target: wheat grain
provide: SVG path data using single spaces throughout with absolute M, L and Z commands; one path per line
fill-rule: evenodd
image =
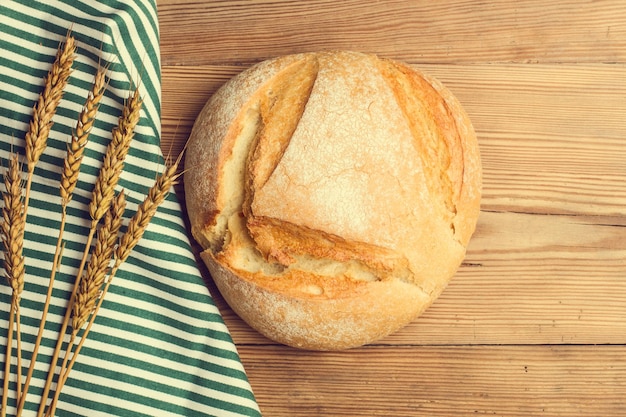
M 33 109 L 33 115 L 27 132 L 25 138 L 26 145 L 25 152 L 27 163 L 28 171 L 33 172 L 34 168 L 45 148 L 50 130 L 53 123 L 52 119 L 63 95 L 63 91 L 68 81 L 75 56 L 76 45 L 73 37 L 68 33 L 65 40 L 64 47 L 58 49 L 56 57 L 51 69 L 45 78 L 44 89 L 39 95 L 38 100 Z
M 103 161 L 103 165 L 101 169 L 92 194 L 92 199 L 89 208 L 90 215 L 92 219 L 92 223 L 97 223 L 107 211 L 114 197 L 114 190 L 124 167 L 124 160 L 129 150 L 134 134 L 134 130 L 139 120 L 142 102 L 137 88 L 126 102 L 122 114 L 118 120 L 118 125 L 112 130 L 112 139 L 107 148 Z
M 159 175 L 150 189 L 144 200 L 139 206 L 136 212 L 130 220 L 126 231 L 122 236 L 116 250 L 116 265 L 123 263 L 131 253 L 133 249 L 142 237 L 148 225 L 155 214 L 159 206 L 164 200 L 174 184 L 177 177 L 178 160 L 176 163 L 166 168 L 164 172 Z
M 23 186 L 21 176 L 21 165 L 17 154 L 13 154 L 9 160 L 9 166 L 4 175 L 4 181 L 6 190 L 3 194 L 4 206 L 2 212 L 1 232 L 5 253 L 4 264 L 7 280 L 13 291 L 13 298 L 14 308 L 18 309 L 20 297 L 24 287 L 25 264 L 23 254 L 25 222 L 24 215 L 24 204 L 22 198 L 22 194 Z
M 76 127 L 72 134 L 71 140 L 67 147 L 67 155 L 64 161 L 64 165 L 61 178 L 60 189 L 60 194 L 62 199 L 62 203 L 65 207 L 72 198 L 72 194 L 77 183 L 84 151 L 86 145 L 98 111 L 99 103 L 105 91 L 106 85 L 106 70 L 100 67 L 95 76 L 92 88 L 79 115 Z
M 98 231 L 96 242 L 90 260 L 83 277 L 80 281 L 79 286 L 73 306 L 72 328 L 75 333 L 79 331 L 87 320 L 94 309 L 104 283 L 107 271 L 111 261 L 121 225 L 126 203 L 124 194 L 122 191 L 114 200 L 104 217 L 104 221 Z
M 21 176 L 22 168 L 17 154 L 13 154 L 9 159 L 9 166 L 4 175 L 4 179 L 6 191 L 3 195 L 4 204 L 2 217 L 1 232 L 4 249 L 4 266 L 7 280 L 12 289 L 12 298 L 9 317 L 6 357 L 5 362 L 10 364 L 12 353 L 12 338 L 14 328 L 16 335 L 16 351 L 17 369 L 16 376 L 17 380 L 16 397 L 20 398 L 22 390 L 21 384 L 22 376 L 22 361 L 20 305 L 21 296 L 24 289 L 25 263 L 23 253 L 25 225 L 26 220 L 25 213 L 25 204 L 22 198 L 23 185 Z M 5 397 L 8 391 L 7 379 L 10 367 L 5 364 L 5 383 L 3 387 L 2 413 L 4 417 L 6 405 Z

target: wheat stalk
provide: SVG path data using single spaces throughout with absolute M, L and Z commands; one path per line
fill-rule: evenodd
M 59 394 L 69 375 L 99 311 L 105 296 L 118 269 L 126 260 L 143 235 L 153 217 L 178 178 L 177 170 L 182 158 L 182 153 L 172 165 L 166 167 L 165 171 L 158 176 L 134 215 L 129 221 L 126 231 L 120 238 L 115 253 L 115 261 L 104 286 L 99 296 L 98 301 L 78 344 L 67 366 L 62 366 L 57 384 L 57 390 L 45 416 L 53 416 L 56 409 Z
M 29 205 L 30 193 L 35 167 L 44 151 L 47 145 L 48 136 L 53 123 L 52 119 L 55 114 L 72 70 L 72 65 L 75 58 L 76 47 L 74 38 L 68 32 L 62 47 L 58 48 L 56 56 L 51 68 L 45 78 L 43 91 L 39 94 L 38 99 L 33 108 L 33 113 L 25 139 L 25 153 L 27 165 L 27 178 L 23 203 L 22 218 L 23 226 L 25 226 L 27 213 Z M 17 348 L 18 368 L 17 398 L 19 402 L 22 396 L 21 373 L 21 350 L 18 330 Z M 20 328 L 20 321 L 19 308 L 15 307 L 16 328 Z M 6 413 L 5 406 L 2 407 L 2 416 Z M 6 388 L 3 397 L 3 402 L 6 401 Z M 19 303 L 19 298 L 13 301 Z
M 140 116 L 142 103 L 138 88 L 129 94 L 104 156 L 103 163 L 93 190 L 89 211 L 92 221 L 86 244 L 54 352 L 41 398 L 38 416 L 43 416 L 54 375 L 58 375 L 55 394 L 46 412 L 47 416 L 54 416 L 59 397 L 117 271 L 141 239 L 151 220 L 175 183 L 182 154 L 156 178 L 155 182 L 129 222 L 124 234 L 119 237 L 126 202 L 124 194 L 115 192 Z M 22 171 L 17 154 L 11 157 L 9 167 L 4 176 L 6 191 L 3 195 L 4 205 L 0 228 L 5 251 L 5 267 L 7 279 L 13 291 L 8 332 L 4 383 L 0 417 L 6 416 L 8 385 L 14 332 L 16 332 L 17 356 L 17 379 L 18 417 L 23 410 L 42 337 L 56 273 L 60 265 L 67 210 L 79 177 L 80 168 L 89 134 L 95 122 L 98 106 L 106 88 L 105 69 L 99 69 L 71 137 L 62 169 L 60 185 L 61 209 L 61 221 L 46 300 L 38 334 L 25 383 L 21 386 L 21 347 L 19 302 L 24 286 L 24 268 L 23 245 L 30 191 L 35 168 L 45 150 L 52 123 L 70 75 L 76 49 L 74 38 L 68 32 L 63 47 L 59 47 L 54 63 L 45 80 L 44 87 L 33 109 L 33 114 L 25 139 L 25 160 L 27 175 L 24 188 L 21 176 Z M 56 367 L 70 321 L 72 330 L 60 371 L 56 374 Z M 97 231 L 96 242 L 92 250 L 91 242 Z M 83 328 L 78 345 L 74 342 Z
M 79 282 L 72 308 L 72 332 L 66 349 L 57 384 L 57 389 L 46 415 L 53 416 L 56 409 L 58 398 L 67 378 L 68 370 L 68 361 L 78 333 L 91 316 L 96 314 L 99 305 L 98 301 L 104 297 L 103 287 L 114 252 L 122 222 L 126 204 L 124 193 L 120 192 L 114 200 L 104 217 L 103 223 L 98 231 L 96 242 L 90 260 L 83 277 Z M 78 347 L 72 358 L 71 367 L 80 349 Z M 43 406 L 46 401 L 42 401 Z
M 17 154 L 13 154 L 9 160 L 9 166 L 4 176 L 4 182 L 6 190 L 3 194 L 4 206 L 2 210 L 2 218 L 0 232 L 4 248 L 4 266 L 8 283 L 12 289 L 12 300 L 10 308 L 10 315 L 7 338 L 4 380 L 2 403 L 2 416 L 6 415 L 6 408 L 8 389 L 9 372 L 12 354 L 13 337 L 14 327 L 18 336 L 16 340 L 17 348 L 18 372 L 17 376 L 18 396 L 21 395 L 21 343 L 19 323 L 19 302 L 24 288 L 25 264 L 23 252 L 25 224 L 24 211 L 24 203 L 22 199 L 23 185 L 21 175 L 21 165 Z
M 63 238 L 67 214 L 67 207 L 72 198 L 73 192 L 77 183 L 85 148 L 98 111 L 99 103 L 103 96 L 106 86 L 106 68 L 99 67 L 94 78 L 91 90 L 88 94 L 84 105 L 79 115 L 78 120 L 70 141 L 67 146 L 67 152 L 64 161 L 60 184 L 60 191 L 62 211 L 58 237 L 48 287 L 46 298 L 42 312 L 39 328 L 35 344 L 32 351 L 31 361 L 23 389 L 23 393 L 18 402 L 17 415 L 19 417 L 22 413 L 27 395 L 44 331 L 57 269 L 60 262 Z
M 44 88 L 33 108 L 33 113 L 25 139 L 25 151 L 28 173 L 26 182 L 24 199 L 22 205 L 21 215 L 22 229 L 25 227 L 31 187 L 35 167 L 46 147 L 49 134 L 52 124 L 52 119 L 55 114 L 71 72 L 76 50 L 74 39 L 68 31 L 63 46 L 58 48 L 54 62 L 44 81 Z M 17 346 L 17 367 L 18 371 L 17 394 L 18 399 L 22 397 L 21 372 L 21 354 L 19 298 L 15 296 L 14 292 L 9 328 L 12 333 L 13 321 L 15 319 L 15 326 L 18 330 Z M 6 384 L 8 373 L 5 373 L 5 386 L 3 392 L 1 416 L 7 414 L 5 405 L 8 388 Z M 11 285 L 19 285 L 23 290 L 23 257 L 22 260 L 21 285 L 14 280 Z M 5 264 L 5 269 L 15 268 L 12 260 L 9 264 Z M 17 245 L 18 241 L 12 240 L 10 245 Z M 10 348 L 8 348 L 9 358 L 7 362 L 10 362 Z M 23 244 L 23 229 L 22 232 L 22 239 L 19 243 Z
M 65 334 L 70 323 L 71 314 L 86 262 L 89 255 L 89 250 L 99 222 L 110 207 L 115 197 L 115 190 L 124 166 L 124 160 L 129 150 L 134 134 L 134 130 L 139 120 L 142 101 L 137 87 L 126 101 L 116 127 L 112 129 L 112 137 L 105 152 L 102 166 L 92 192 L 92 198 L 89 205 L 89 212 L 92 220 L 85 247 L 72 292 L 60 331 L 60 336 L 57 341 L 51 363 L 56 364 L 60 354 Z M 43 397 L 47 399 L 54 375 L 54 367 L 51 367 L 44 388 Z M 38 416 L 42 416 L 44 411 L 46 401 L 41 401 Z M 57 392 L 60 391 L 57 385 Z
M 7 356 L 5 363 L 5 374 L 3 390 L 1 416 L 5 416 L 8 391 L 8 378 L 12 353 L 12 344 L 13 326 L 17 333 L 17 387 L 16 392 L 18 400 L 22 397 L 20 315 L 19 304 L 24 285 L 25 268 L 23 254 L 24 232 L 31 186 L 35 167 L 45 149 L 52 124 L 52 119 L 59 104 L 70 75 L 76 48 L 74 39 L 68 31 L 63 47 L 59 47 L 53 64 L 44 81 L 44 88 L 33 108 L 33 114 L 25 138 L 25 152 L 28 172 L 23 201 L 22 196 L 23 190 L 21 176 L 22 168 L 19 163 L 17 154 L 9 159 L 9 167 L 5 177 L 5 184 L 7 191 L 4 195 L 5 206 L 3 210 L 2 237 L 5 249 L 5 270 L 13 291 L 8 331 Z

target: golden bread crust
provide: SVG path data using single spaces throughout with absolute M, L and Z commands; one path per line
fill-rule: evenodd
M 187 148 L 185 190 L 192 234 L 205 250 L 201 256 L 227 302 L 250 325 L 268 337 L 288 345 L 317 350 L 343 349 L 369 343 L 401 328 L 421 314 L 441 293 L 462 261 L 479 214 L 481 186 L 481 166 L 477 140 L 471 122 L 455 97 L 441 83 L 402 63 L 354 52 L 336 51 L 285 56 L 257 64 L 230 80 L 211 98 L 196 120 Z

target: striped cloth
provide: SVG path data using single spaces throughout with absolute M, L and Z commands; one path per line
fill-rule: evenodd
M 160 68 L 158 23 L 155 0 L 50 1 L 0 1 L 0 169 L 5 170 L 10 152 L 23 153 L 25 136 L 35 103 L 58 47 L 70 28 L 78 47 L 74 69 L 54 121 L 46 149 L 36 169 L 30 200 L 25 237 L 26 283 L 20 309 L 24 375 L 28 366 L 47 289 L 60 221 L 59 177 L 66 147 L 98 66 L 109 66 L 109 84 L 85 153 L 78 185 L 69 207 L 62 262 L 57 274 L 50 312 L 26 406 L 23 416 L 35 416 L 57 334 L 80 260 L 90 221 L 86 210 L 104 153 L 125 100 L 134 86 L 139 85 L 143 105 L 140 122 L 118 186 L 128 197 L 126 220 L 134 213 L 165 163 L 160 147 Z M 57 416 L 255 416 L 260 413 L 232 339 L 203 281 L 191 249 L 175 193 L 171 192 L 160 207 L 142 239 L 115 277 L 86 343 L 61 394 Z M 4 363 L 11 291 L 3 276 L 0 288 L 0 374 L 4 382 Z M 14 351 L 9 386 L 7 416 L 15 414 L 16 364 Z

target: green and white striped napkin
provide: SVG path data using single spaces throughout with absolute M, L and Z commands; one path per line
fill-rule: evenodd
M 59 178 L 67 144 L 98 67 L 108 65 L 110 81 L 83 159 L 79 183 L 69 206 L 62 263 L 58 271 L 47 325 L 24 415 L 35 416 L 48 365 L 91 221 L 86 211 L 104 152 L 125 100 L 134 86 L 139 85 L 143 105 L 140 122 L 118 186 L 127 193 L 127 219 L 142 201 L 158 173 L 163 171 L 164 159 L 160 149 L 160 67 L 158 23 L 155 0 L 55 1 L 24 1 L 0 1 L 0 162 L 4 171 L 11 151 L 23 154 L 24 140 L 34 105 L 58 48 L 70 28 L 78 47 L 74 69 L 54 121 L 46 149 L 36 169 L 30 200 L 25 237 L 26 284 L 21 303 L 21 338 L 24 351 L 22 364 L 26 373 L 47 289 L 60 220 Z M 143 238 L 116 275 L 85 345 L 60 396 L 57 416 L 260 416 L 259 410 L 232 339 L 203 281 L 190 246 L 175 193 L 171 192 L 158 210 Z M 4 382 L 4 363 L 11 292 L 3 276 L 0 289 L 0 374 Z M 12 372 L 9 377 L 8 417 L 15 413 L 15 358 L 13 354 Z

